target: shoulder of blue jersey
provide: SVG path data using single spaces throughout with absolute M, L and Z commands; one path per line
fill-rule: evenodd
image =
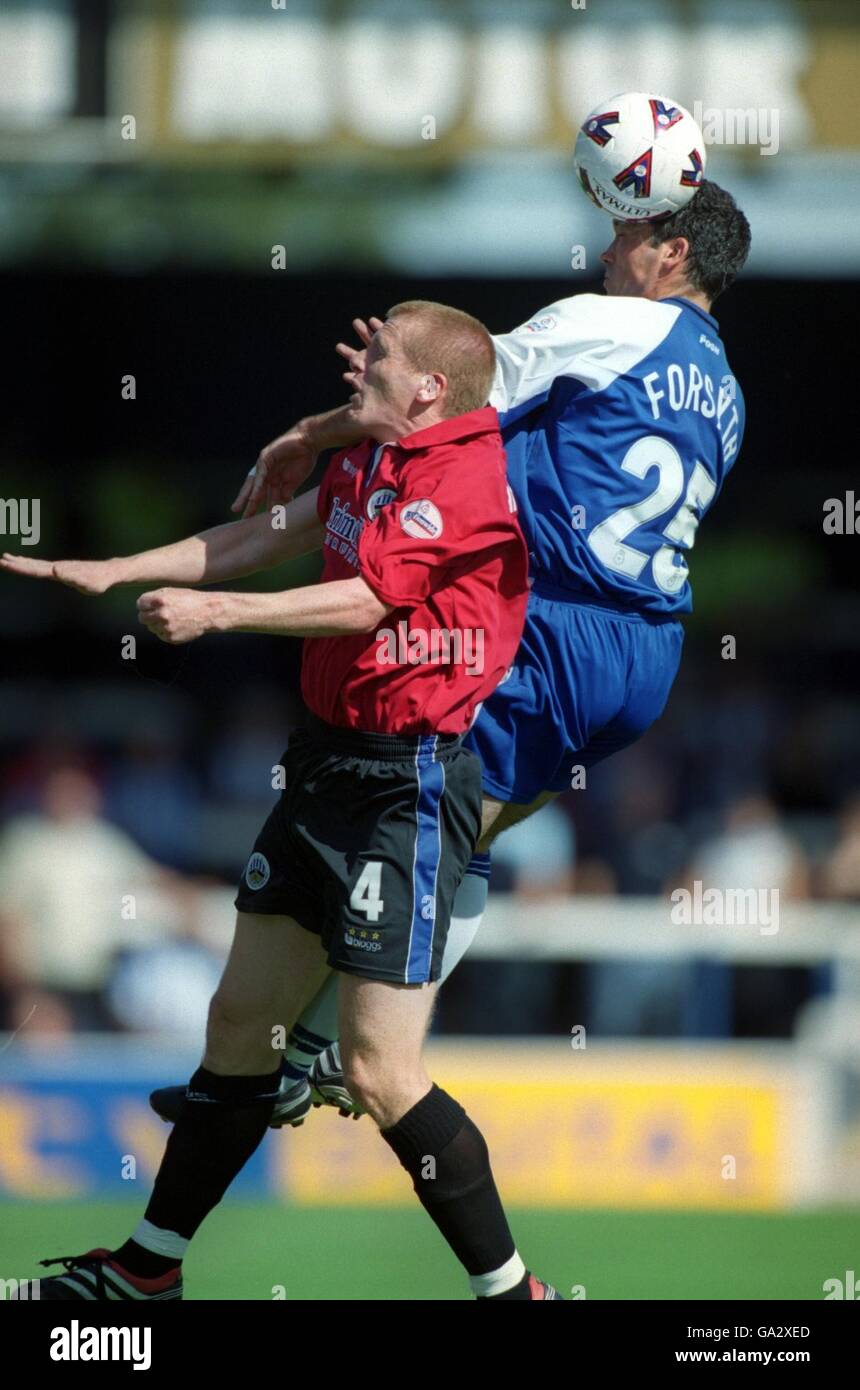
M 602 390 L 653 352 L 671 332 L 683 310 L 678 304 L 621 296 L 582 294 L 555 301 L 509 335 L 499 335 L 495 340 L 499 369 L 491 403 L 504 411 L 512 402 L 503 388 L 505 359 L 521 360 L 524 352 L 536 365 L 528 374 L 534 395 L 548 387 L 556 376 L 574 376 L 592 390 Z

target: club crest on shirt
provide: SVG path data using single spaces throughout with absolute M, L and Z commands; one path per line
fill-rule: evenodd
M 524 324 L 524 331 L 535 333 L 547 331 L 555 327 L 557 323 L 556 317 L 552 315 L 543 315 Z
M 266 857 L 261 852 L 254 852 L 249 859 L 245 872 L 245 879 L 248 886 L 252 891 L 257 891 L 265 886 L 270 876 L 270 866 Z
M 426 539 L 437 539 L 443 532 L 443 518 L 438 508 L 428 499 L 422 499 L 406 505 L 402 510 L 399 518 L 402 529 L 413 538 Z
M 396 497 L 396 493 L 392 488 L 383 487 L 375 490 L 368 499 L 365 507 L 367 517 L 371 522 L 375 519 L 381 509 L 391 503 Z

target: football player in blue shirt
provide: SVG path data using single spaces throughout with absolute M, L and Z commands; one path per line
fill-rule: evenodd
M 586 769 L 637 740 L 662 713 L 678 668 L 684 634 L 680 616 L 692 610 L 688 562 L 699 523 L 716 498 L 739 452 L 744 430 L 744 404 L 710 308 L 735 279 L 749 254 L 750 224 L 727 192 L 707 179 L 685 208 L 658 223 L 613 223 L 615 237 L 602 255 L 605 295 L 583 294 L 557 300 L 511 333 L 496 337 L 497 371 L 490 403 L 500 411 L 511 485 L 531 557 L 531 591 L 524 635 L 513 667 L 481 709 L 466 739 L 483 763 L 484 834 L 459 891 L 445 955 L 443 981 L 474 939 L 486 904 L 492 839 L 571 786 L 574 769 Z M 318 1098 L 352 1109 L 338 1068 L 335 982 L 330 982 L 294 1027 L 285 1056 L 281 1099 L 272 1124 L 298 1123 L 311 1106 L 311 1080 Z M 320 416 L 306 418 L 265 448 L 233 506 L 246 514 L 290 499 L 323 449 L 352 444 L 347 406 Z M 171 1117 L 182 1091 L 172 1087 L 152 1097 L 158 1112 Z M 353 385 L 363 369 L 363 350 L 340 344 Z M 354 324 L 366 346 L 380 321 Z

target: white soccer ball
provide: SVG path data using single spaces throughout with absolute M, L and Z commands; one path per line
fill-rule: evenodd
M 618 220 L 635 222 L 662 218 L 681 210 L 702 184 L 706 159 L 704 142 L 699 125 L 685 108 L 669 99 L 646 93 L 623 93 L 602 103 L 588 115 L 577 136 L 574 159 L 582 187 L 595 204 Z

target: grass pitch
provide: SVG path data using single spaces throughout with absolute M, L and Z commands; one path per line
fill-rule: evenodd
M 720 1214 L 649 1211 L 573 1211 L 567 1210 L 511 1210 L 511 1222 L 519 1249 L 532 1268 L 569 1298 L 572 1285 L 584 1285 L 589 1300 L 821 1300 L 824 1281 L 860 1267 L 860 1211 L 843 1209 L 788 1214 Z M 185 1265 L 187 1297 L 193 1300 L 261 1300 L 392 1301 L 461 1300 L 469 1298 L 460 1268 L 423 1212 L 381 1208 L 302 1208 L 230 1201 L 212 1215 L 195 1241 Z M 127 1237 L 141 1215 L 142 1203 L 128 1202 L 0 1204 L 0 1273 L 5 1279 L 33 1277 L 40 1258 L 79 1253 L 95 1245 L 116 1246 Z

